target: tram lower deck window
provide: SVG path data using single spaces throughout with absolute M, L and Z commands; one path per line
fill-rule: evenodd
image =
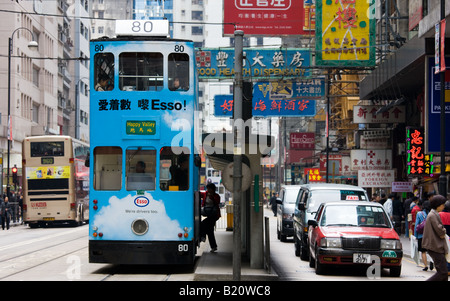
M 99 190 L 120 190 L 122 186 L 122 149 L 119 147 L 110 146 L 112 147 L 96 147 L 94 150 L 94 189 Z
M 156 149 L 152 149 L 140 147 L 131 147 L 126 150 L 126 190 L 155 190 L 155 181 L 156 175 L 155 171 L 156 161 Z
M 178 191 L 187 190 L 189 189 L 190 161 L 189 151 L 186 147 L 162 147 L 160 153 L 160 190 Z
M 119 54 L 119 88 L 123 91 L 158 91 L 163 89 L 163 56 L 161 53 L 139 52 L 127 52 Z

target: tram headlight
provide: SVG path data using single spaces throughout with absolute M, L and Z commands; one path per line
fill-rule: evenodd
M 148 222 L 144 219 L 137 219 L 133 221 L 131 225 L 131 228 L 134 234 L 138 235 L 142 235 L 146 234 L 149 228 Z

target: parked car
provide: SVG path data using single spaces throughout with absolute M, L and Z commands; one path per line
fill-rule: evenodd
M 293 226 L 293 216 L 295 208 L 295 204 L 300 187 L 300 185 L 282 185 L 279 196 L 277 200 L 277 237 L 282 241 L 286 241 L 286 238 L 294 235 Z
M 313 218 L 318 208 L 321 203 L 336 201 L 369 201 L 366 191 L 362 188 L 357 186 L 342 184 L 321 183 L 319 184 L 311 184 L 301 185 L 297 198 L 294 213 L 294 237 L 295 255 L 306 261 L 309 257 L 308 244 L 308 220 Z
M 317 274 L 322 274 L 327 265 L 372 265 L 373 261 L 377 262 L 376 255 L 379 259 L 381 268 L 390 268 L 390 276 L 399 277 L 401 273 L 401 264 L 403 255 L 402 246 L 399 237 L 394 228 L 382 205 L 374 202 L 333 202 L 320 205 L 315 219 L 307 221 L 310 226 L 309 234 L 310 266 L 315 268 Z

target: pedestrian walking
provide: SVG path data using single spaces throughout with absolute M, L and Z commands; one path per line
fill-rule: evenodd
M 392 222 L 393 220 L 393 202 L 394 194 L 390 194 L 388 197 L 388 198 L 383 204 L 383 206 L 387 214 L 391 220 Z
M 5 230 L 5 226 L 7 230 L 9 230 L 11 217 L 11 207 L 9 203 L 8 197 L 5 197 L 5 198 L 1 205 L 0 209 L 1 217 L 2 229 Z
M 444 210 L 441 212 L 439 212 L 441 219 L 447 234 L 448 236 L 450 233 L 450 201 L 448 200 L 447 200 L 444 206 Z M 450 264 L 448 261 L 447 263 L 447 267 L 450 272 Z
M 445 256 L 449 251 L 445 239 L 446 230 L 445 229 L 439 214 L 444 208 L 446 199 L 443 195 L 436 195 L 431 198 L 430 204 L 431 210 L 427 217 L 424 229 L 422 244 L 423 248 L 425 248 L 433 260 L 436 268 L 436 273 L 427 280 L 429 281 L 448 281 L 448 275 L 447 262 Z
M 408 193 L 408 197 L 405 201 L 403 205 L 404 206 L 404 210 L 405 228 L 405 237 L 409 238 L 409 224 L 411 220 L 409 215 L 411 212 L 411 206 L 414 195 L 410 192 Z
M 418 243 L 418 251 L 421 252 L 422 262 L 423 262 L 425 266 L 422 271 L 428 271 L 427 250 L 422 247 L 423 234 L 424 226 L 425 225 L 427 216 L 430 211 L 430 203 L 429 201 L 425 201 L 421 206 L 423 211 L 419 211 L 416 215 L 416 221 L 414 229 L 414 235 L 417 239 Z M 430 269 L 433 270 L 433 262 L 430 262 Z
M 398 195 L 394 195 L 393 197 L 392 204 L 392 214 L 394 223 L 394 227 L 398 235 L 401 235 L 401 228 L 402 222 L 404 218 L 404 210 L 403 205 Z
M 207 189 L 202 198 L 202 215 L 207 217 L 201 221 L 200 230 L 200 235 L 201 241 L 206 242 L 206 235 L 208 238 L 211 249 L 211 253 L 217 251 L 217 244 L 215 239 L 214 230 L 216 221 L 221 217 L 219 205 L 220 205 L 220 196 L 216 192 L 216 187 L 214 183 L 209 183 L 206 187 Z
M 278 194 L 279 193 L 275 192 L 270 199 L 270 203 L 274 216 L 277 216 L 277 202 Z

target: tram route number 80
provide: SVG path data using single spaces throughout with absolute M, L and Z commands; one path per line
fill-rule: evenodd
M 141 32 L 150 33 L 153 31 L 153 24 L 151 21 L 147 21 L 143 22 L 142 23 L 138 21 L 134 21 L 132 24 L 132 28 L 131 29 L 132 31 L 137 33 Z
M 187 244 L 179 244 L 178 247 L 178 252 L 188 252 L 189 250 L 189 245 Z

